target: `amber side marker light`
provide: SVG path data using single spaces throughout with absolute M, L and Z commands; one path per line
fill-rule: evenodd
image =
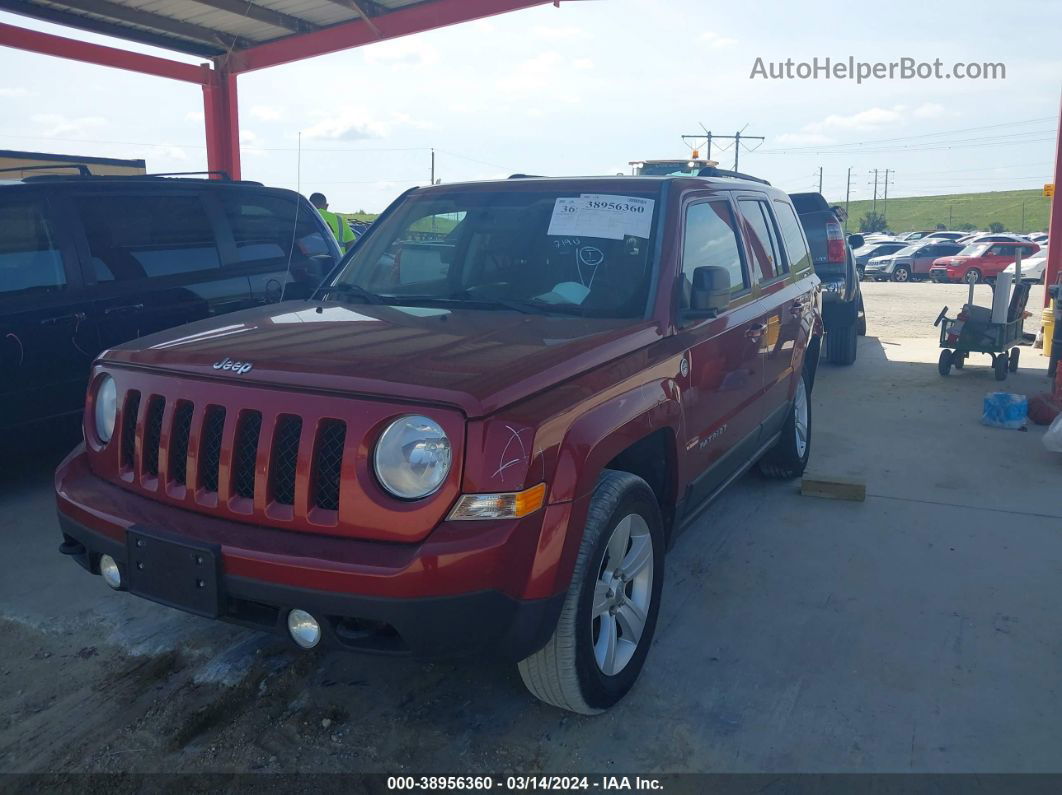
M 547 488 L 545 483 L 540 483 L 523 491 L 510 493 L 476 494 L 462 495 L 449 516 L 449 520 L 487 520 L 520 518 L 539 510 L 544 503 Z

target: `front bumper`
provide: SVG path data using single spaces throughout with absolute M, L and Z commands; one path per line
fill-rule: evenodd
M 56 471 L 57 504 L 63 539 L 61 550 L 88 571 L 98 575 L 100 555 L 111 555 L 125 574 L 128 570 L 127 530 L 148 529 L 188 543 L 208 545 L 219 550 L 218 619 L 286 636 L 287 613 L 295 607 L 312 613 L 322 626 L 322 645 L 363 652 L 431 658 L 447 658 L 472 655 L 520 660 L 543 646 L 551 635 L 564 600 L 564 591 L 537 596 L 530 575 L 541 533 L 564 530 L 571 504 L 554 504 L 520 521 L 443 523 L 421 544 L 402 544 L 330 537 L 243 524 L 194 514 L 149 500 L 98 479 L 89 469 L 83 451 L 75 451 Z
M 932 281 L 940 283 L 946 283 L 955 282 L 959 280 L 957 276 L 953 276 L 945 269 L 931 269 L 929 272 L 929 277 Z

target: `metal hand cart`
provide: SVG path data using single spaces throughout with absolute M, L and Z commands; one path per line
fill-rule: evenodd
M 991 321 L 992 309 L 973 305 L 974 285 L 970 284 L 968 302 L 955 318 L 947 318 L 948 306 L 944 307 L 933 324 L 941 329 L 939 344 L 942 349 L 938 360 L 938 370 L 941 376 L 948 376 L 953 368 L 962 370 L 969 353 L 983 353 L 992 357 L 992 367 L 996 381 L 1005 381 L 1009 372 L 1016 372 L 1019 366 L 1020 350 L 1015 344 L 1023 339 L 1023 326 L 1029 286 L 1021 282 L 1020 257 L 1017 262 L 1014 292 L 1009 303 L 1006 322 L 996 323 Z M 993 291 L 1003 287 L 997 282 L 993 287 Z

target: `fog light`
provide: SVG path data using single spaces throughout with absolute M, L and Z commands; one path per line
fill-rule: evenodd
M 121 589 L 122 583 L 121 572 L 116 562 L 111 556 L 104 554 L 99 561 L 99 567 L 100 573 L 107 585 L 116 590 Z
M 300 609 L 294 609 L 289 612 L 287 622 L 290 635 L 296 644 L 305 649 L 314 648 L 321 640 L 321 628 L 316 619 L 309 613 Z

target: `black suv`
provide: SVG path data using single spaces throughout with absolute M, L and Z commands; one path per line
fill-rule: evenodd
M 822 281 L 823 295 L 822 317 L 826 336 L 826 356 L 831 365 L 852 365 L 857 357 L 857 336 L 866 334 L 866 318 L 859 274 L 852 248 L 860 248 L 864 243 L 863 236 L 855 234 L 844 237 L 841 224 L 846 220 L 845 209 L 830 205 L 820 193 L 809 192 L 789 194 L 804 229 L 812 253 L 815 272 Z
M 90 362 L 104 349 L 156 331 L 288 297 L 306 297 L 339 260 L 340 252 L 326 225 L 309 203 L 296 193 L 251 182 L 162 176 L 113 177 L 93 176 L 83 169 L 79 176 L 43 174 L 0 183 L 0 432 L 82 412 Z

